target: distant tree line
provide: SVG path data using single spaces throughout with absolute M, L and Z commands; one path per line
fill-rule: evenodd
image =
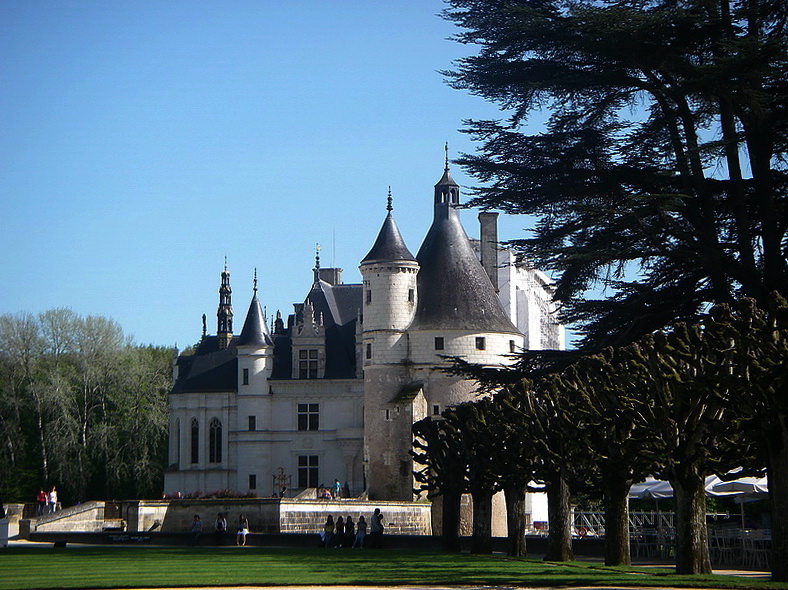
M 0 497 L 4 501 L 33 501 L 39 488 L 57 485 L 62 503 L 74 503 L 92 499 L 115 499 L 160 497 L 166 463 L 167 419 L 167 393 L 171 383 L 171 363 L 174 352 L 172 348 L 134 345 L 116 321 L 98 316 L 80 316 L 68 309 L 53 309 L 37 315 L 26 313 L 0 316 Z
M 603 498 L 606 526 L 606 564 L 630 564 L 630 547 L 627 498 L 630 486 L 652 474 L 672 483 L 676 500 L 676 556 L 678 573 L 709 573 L 704 478 L 714 473 L 722 477 L 739 467 L 738 475 L 768 472 L 774 536 L 773 562 L 776 575 L 788 562 L 788 555 L 779 535 L 785 529 L 788 516 L 785 463 L 786 441 L 785 417 L 788 411 L 788 302 L 775 294 L 768 310 L 761 310 L 752 299 L 741 300 L 736 307 L 716 306 L 696 324 L 678 324 L 626 346 L 607 348 L 594 355 L 569 355 L 560 369 L 554 353 L 526 356 L 517 369 L 502 371 L 470 366 L 458 360 L 457 370 L 473 375 L 491 395 L 445 410 L 439 419 L 428 418 L 414 424 L 416 479 L 430 496 L 442 495 L 446 548 L 457 548 L 459 497 L 463 492 L 472 495 L 474 517 L 472 550 L 490 552 L 490 510 L 492 494 L 503 489 L 509 518 L 510 554 L 524 556 L 523 525 L 524 493 L 529 482 L 542 483 L 547 494 L 550 521 L 547 560 L 572 560 L 570 508 L 572 492 L 594 493 Z

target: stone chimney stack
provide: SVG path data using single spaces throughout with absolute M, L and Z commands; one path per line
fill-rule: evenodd
M 499 291 L 498 276 L 498 242 L 497 225 L 498 213 L 490 212 L 481 212 L 478 216 L 480 224 L 480 255 L 481 263 L 497 293 Z

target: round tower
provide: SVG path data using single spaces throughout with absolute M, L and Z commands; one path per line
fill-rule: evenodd
M 372 248 L 361 262 L 360 269 L 363 280 L 363 357 L 365 366 L 394 363 L 399 363 L 408 356 L 407 340 L 402 336 L 413 318 L 417 303 L 417 276 L 419 265 L 404 243 L 392 214 L 392 197 L 389 189 L 386 219 Z
M 417 304 L 417 278 L 419 266 L 403 240 L 392 215 L 391 195 L 389 190 L 386 219 L 372 248 L 359 266 L 363 278 L 362 353 L 364 372 L 364 460 L 368 494 L 371 499 L 410 500 L 412 496 L 412 485 L 402 486 L 402 469 L 410 469 L 409 465 L 403 466 L 401 456 L 395 450 L 410 444 L 412 418 L 408 415 L 409 405 L 398 402 L 404 390 L 408 390 L 411 380 L 408 368 L 409 347 L 406 330 L 412 320 Z

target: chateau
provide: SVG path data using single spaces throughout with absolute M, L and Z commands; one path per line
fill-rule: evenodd
M 321 268 L 317 256 L 312 285 L 303 303 L 297 303 L 285 322 L 279 312 L 269 328 L 258 298 L 257 285 L 239 335 L 234 334 L 230 276 L 226 266 L 221 275 L 216 335 L 204 334 L 195 351 L 176 358 L 170 404 L 169 467 L 165 475 L 165 494 L 232 490 L 266 496 L 295 493 L 339 480 L 351 497 L 366 493 L 371 500 L 412 500 L 411 424 L 424 417 L 439 414 L 447 407 L 473 398 L 474 382 L 446 373 L 447 357 L 460 357 L 477 364 L 499 365 L 511 362 L 510 354 L 522 349 L 563 348 L 563 327 L 558 323 L 549 280 L 542 272 L 515 261 L 511 252 L 498 246 L 497 213 L 480 213 L 480 240 L 469 240 L 461 224 L 458 210 L 460 191 L 450 174 L 447 160 L 444 173 L 434 188 L 434 220 L 415 257 L 404 242 L 394 219 L 390 195 L 385 219 L 375 242 L 359 264 L 363 284 L 343 284 L 341 268 Z

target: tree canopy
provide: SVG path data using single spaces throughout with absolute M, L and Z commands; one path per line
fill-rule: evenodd
M 135 346 L 124 336 L 122 328 L 115 321 L 99 316 L 82 317 L 67 309 L 52 309 L 36 316 L 24 313 L 0 315 L 0 492 L 5 500 L 29 501 L 41 487 L 57 484 L 63 502 L 77 502 L 89 499 L 110 499 L 158 497 L 166 464 L 167 394 L 171 381 L 172 349 Z
M 444 16 L 462 28 L 455 39 L 478 47 L 478 54 L 461 59 L 446 74 L 450 84 L 496 102 L 509 116 L 503 120 L 467 120 L 465 130 L 481 143 L 476 154 L 465 154 L 457 161 L 482 182 L 469 205 L 536 216 L 533 237 L 512 242 L 526 258 L 557 276 L 556 298 L 564 303 L 564 320 L 580 325 L 585 350 L 627 343 L 676 321 L 691 321 L 712 303 L 731 302 L 743 294 L 763 304 L 770 292 L 788 293 L 786 185 L 788 56 L 785 32 L 788 8 L 781 0 L 639 0 L 574 2 L 559 0 L 450 0 Z M 538 110 L 550 113 L 543 130 L 532 131 L 526 124 Z M 604 298 L 588 296 L 590 289 L 604 288 Z

